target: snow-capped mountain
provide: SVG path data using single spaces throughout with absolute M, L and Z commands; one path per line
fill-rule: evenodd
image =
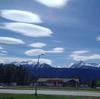
M 27 67 L 40 68 L 53 68 L 53 67 L 45 63 L 41 63 L 37 64 L 38 63 L 34 63 L 31 61 L 24 61 L 20 62 L 12 62 L 12 64 L 14 64 L 18 66 L 22 65 Z
M 92 63 L 86 63 L 82 61 L 75 63 L 70 66 L 70 68 L 100 68 L 100 64 Z
M 69 65 L 63 67 L 61 66 L 56 66 L 54 67 L 49 65 L 45 63 L 40 63 L 38 64 L 34 62 L 30 61 L 24 61 L 20 62 L 13 62 L 10 64 L 14 64 L 18 66 L 22 65 L 26 67 L 39 68 L 100 68 L 100 64 L 94 63 L 86 63 L 82 61 L 76 63 L 72 63 Z
M 41 64 L 36 65 L 38 64 L 33 65 L 34 68 L 53 68 L 53 67 L 45 63 Z

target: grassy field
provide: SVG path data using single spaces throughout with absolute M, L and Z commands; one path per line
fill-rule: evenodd
M 100 87 L 99 89 L 95 88 L 79 88 L 65 87 L 38 87 L 39 90 L 45 89 L 46 91 L 46 89 L 57 90 L 78 90 L 81 91 L 79 90 L 84 91 L 100 91 Z M 25 90 L 23 89 L 28 90 L 33 90 L 35 88 L 31 86 L 3 86 L 5 87 L 0 87 L 0 89 L 15 89 L 22 90 L 20 89 Z
M 46 95 L 38 95 L 38 99 L 96 99 L 100 99 L 100 97 L 86 97 L 82 96 L 84 97 L 80 96 L 82 97 L 76 96 L 60 96 Z M 12 94 L 0 94 L 0 99 L 37 99 L 34 95 L 26 95 L 28 94 L 24 95 L 19 94 L 21 95 L 17 94 L 18 95 Z

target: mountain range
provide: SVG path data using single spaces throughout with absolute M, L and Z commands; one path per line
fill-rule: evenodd
M 40 63 L 40 64 L 34 63 L 29 61 L 23 61 L 23 62 L 13 62 L 12 64 L 14 64 L 19 66 L 19 65 L 24 65 L 24 66 L 33 67 L 33 68 L 54 68 L 53 66 L 51 66 L 45 63 Z M 97 63 L 85 63 L 84 61 L 80 61 L 81 62 L 73 63 L 73 64 L 71 64 L 68 68 L 100 68 L 100 64 L 97 64 Z M 55 67 L 55 68 L 59 68 L 59 67 Z M 60 67 L 61 68 L 61 67 Z M 63 67 L 62 67 L 63 68 Z M 65 68 L 66 68 L 66 67 Z
M 18 65 L 16 66 L 22 65 L 27 67 L 28 65 L 28 67 L 39 68 L 54 68 L 48 64 L 44 63 L 39 63 L 39 64 L 31 62 L 32 61 L 24 61 L 22 62 L 12 62 L 12 64 Z
M 82 61 L 75 63 L 70 66 L 70 68 L 100 68 L 100 64 L 94 63 L 86 63 Z

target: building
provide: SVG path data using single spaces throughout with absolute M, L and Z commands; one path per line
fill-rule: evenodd
M 69 86 L 67 85 L 72 86 L 70 85 L 74 86 L 73 85 L 76 87 L 79 85 L 83 85 L 87 86 L 86 85 L 90 86 L 93 85 L 94 87 L 95 83 L 93 82 L 97 82 L 95 81 L 100 80 L 100 68 L 87 68 L 89 69 L 83 68 L 33 68 L 33 76 L 38 79 L 39 86 L 40 85 L 44 85 L 48 86 L 46 85 L 53 86 Z

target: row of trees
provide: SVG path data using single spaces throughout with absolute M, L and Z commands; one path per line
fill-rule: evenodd
M 34 82 L 35 79 L 32 75 L 32 69 L 29 68 L 21 65 L 19 66 L 17 66 L 13 64 L 0 64 L 0 83 L 4 83 L 9 85 L 10 84 L 13 82 L 16 82 L 18 86 L 19 85 L 28 85 Z

